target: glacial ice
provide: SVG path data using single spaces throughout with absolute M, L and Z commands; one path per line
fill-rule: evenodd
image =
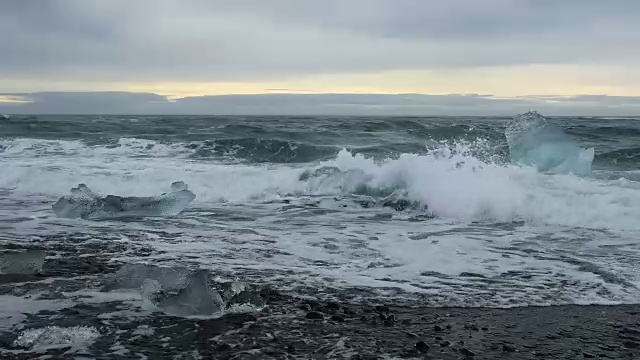
M 204 271 L 198 271 L 189 276 L 187 285 L 175 293 L 167 293 L 156 290 L 151 297 L 151 300 L 159 309 L 168 314 L 179 316 L 192 316 L 213 315 L 220 314 L 223 310 L 225 305 L 223 299 L 217 291 L 211 288 L 208 282 L 208 272 Z
M 0 274 L 35 274 L 41 271 L 43 267 L 46 254 L 41 250 L 31 249 L 33 250 L 0 252 Z
M 509 149 L 512 163 L 522 166 L 531 166 L 542 172 L 559 173 L 566 174 L 571 173 L 581 175 L 590 173 L 594 155 L 594 148 L 582 149 L 575 140 L 558 128 L 549 123 L 542 115 L 534 111 L 516 115 L 504 130 Z
M 225 303 L 220 294 L 208 284 L 209 273 L 203 270 L 193 271 L 183 267 L 165 267 L 143 264 L 126 264 L 114 276 L 107 289 L 138 289 L 143 299 L 147 301 L 161 311 L 171 315 L 182 316 L 207 316 L 216 315 L 224 311 Z
M 31 350 L 42 351 L 50 349 L 71 347 L 76 349 L 90 346 L 100 335 L 99 331 L 93 327 L 81 326 L 70 327 L 48 326 L 47 327 L 30 329 L 26 330 L 14 341 L 13 346 L 18 347 L 30 348 Z
M 130 217 L 146 217 L 175 216 L 187 207 L 195 198 L 195 194 L 189 190 L 183 181 L 171 183 L 171 192 L 154 197 L 124 197 L 113 195 L 102 197 L 90 190 L 85 184 L 81 184 L 71 190 L 71 195 L 61 197 L 52 207 L 58 217 L 90 219 L 91 220 Z

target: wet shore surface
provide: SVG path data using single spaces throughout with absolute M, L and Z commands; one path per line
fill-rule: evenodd
M 110 261 L 112 254 L 131 253 L 132 258 L 143 259 L 151 250 L 102 239 L 98 242 L 87 241 L 88 235 L 66 235 L 62 237 L 50 237 L 22 244 L 4 242 L 2 246 L 3 272 L 0 276 L 0 297 L 26 303 L 50 304 L 49 308 L 23 312 L 19 321 L 0 329 L 0 359 L 59 358 L 136 359 L 408 359 L 640 359 L 640 305 L 519 307 L 506 309 L 429 307 L 419 300 L 387 300 L 363 293 L 350 297 L 337 293 L 335 299 L 315 299 L 312 292 L 303 295 L 280 291 L 268 284 L 246 285 L 234 292 L 229 292 L 235 285 L 215 282 L 216 275 L 208 274 L 213 291 L 194 288 L 186 296 L 182 290 L 159 299 L 156 292 L 149 297 L 155 308 L 140 307 L 139 292 L 129 298 L 114 290 L 125 281 L 137 285 L 137 281 L 146 277 L 157 277 L 156 268 L 145 265 L 135 267 Z M 219 291 L 224 309 L 236 308 L 220 317 L 176 316 L 168 313 L 168 303 L 182 311 L 202 312 L 184 301 L 208 299 Z M 0 318 L 6 326 L 7 315 L 13 308 L 5 303 Z M 136 280 L 132 275 L 123 280 L 123 275 L 133 271 L 147 273 Z M 20 253 L 19 266 L 6 260 L 17 258 L 10 254 Z M 18 307 L 12 317 L 23 311 Z M 34 273 L 39 261 L 42 268 Z
M 297 299 L 271 291 L 261 293 L 269 306 L 258 312 L 229 314 L 217 319 L 188 319 L 158 314 L 131 321 L 124 318 L 105 321 L 98 315 L 124 308 L 123 303 L 115 302 L 93 305 L 80 305 L 58 311 L 56 320 L 47 320 L 47 325 L 65 327 L 79 324 L 96 327 L 101 335 L 92 345 L 74 356 L 104 359 L 125 359 L 138 358 L 163 359 L 364 359 L 415 358 L 440 359 L 637 359 L 640 355 L 640 306 L 573 306 L 531 307 L 507 309 L 465 308 L 434 308 L 414 307 L 409 304 L 399 306 L 350 304 Z M 50 316 L 50 311 L 28 316 L 26 327 L 35 326 Z M 69 348 L 64 346 L 35 353 L 61 358 L 65 357 Z M 1 347 L 11 348 L 18 334 L 6 331 L 0 338 Z M 2 358 L 34 359 L 34 352 L 19 353 L 2 353 Z

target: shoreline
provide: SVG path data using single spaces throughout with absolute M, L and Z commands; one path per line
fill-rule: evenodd
M 230 313 L 215 319 L 193 319 L 171 316 L 158 312 L 146 316 L 113 318 L 106 327 L 101 315 L 112 313 L 127 305 L 119 301 L 81 304 L 54 312 L 46 311 L 27 316 L 26 329 L 47 319 L 47 326 L 94 326 L 102 334 L 89 348 L 75 355 L 86 355 L 100 359 L 129 359 L 141 356 L 153 359 L 462 359 L 632 359 L 640 358 L 640 305 L 570 305 L 503 308 L 467 308 L 425 307 L 409 302 L 398 306 L 377 303 L 361 304 L 303 299 L 271 290 L 259 292 L 266 305 L 261 311 Z M 9 349 L 19 334 L 0 333 L 0 348 Z M 34 352 L 19 353 L 2 351 L 3 358 L 22 359 L 33 358 Z M 68 347 L 45 350 L 38 354 L 64 357 Z M 113 352 L 120 346 L 121 352 Z

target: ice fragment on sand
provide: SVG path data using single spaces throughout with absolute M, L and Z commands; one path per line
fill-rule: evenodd
M 147 264 L 125 264 L 114 274 L 113 278 L 106 287 L 107 290 L 114 289 L 137 289 L 141 287 L 146 279 L 157 281 L 164 290 L 177 290 L 185 287 L 188 283 L 190 274 L 190 270 L 185 267 L 164 267 Z
M 113 280 L 107 285 L 106 289 L 139 289 L 143 298 L 165 313 L 178 316 L 215 315 L 222 312 L 224 308 L 224 302 L 220 294 L 209 285 L 209 273 L 203 270 L 193 271 L 183 267 L 165 267 L 143 264 L 126 264 L 114 276 Z
M 221 313 L 224 308 L 224 303 L 221 296 L 216 290 L 212 289 L 208 283 L 208 273 L 205 271 L 198 271 L 190 276 L 187 286 L 173 294 L 165 294 L 161 299 L 155 298 L 155 305 L 164 312 L 174 315 L 181 316 L 208 315 L 215 315 Z
M 24 251 L 9 251 L 0 253 L 0 274 L 35 274 L 41 271 L 43 267 L 46 254 L 41 250 L 26 250 Z
M 30 329 L 26 330 L 14 341 L 13 346 L 18 347 L 29 348 L 36 351 L 49 349 L 70 347 L 75 348 L 86 347 L 92 344 L 101 334 L 93 327 L 80 326 L 70 327 L 49 326 L 42 328 Z

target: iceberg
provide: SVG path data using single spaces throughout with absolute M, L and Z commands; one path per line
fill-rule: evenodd
M 185 209 L 195 198 L 195 194 L 189 190 L 185 182 L 179 181 L 171 184 L 171 191 L 155 197 L 125 197 L 113 195 L 102 197 L 90 190 L 87 185 L 81 184 L 71 189 L 71 195 L 62 197 L 52 206 L 53 210 L 58 217 L 69 218 L 78 218 L 94 220 L 119 218 L 144 217 L 175 216 Z
M 584 175 L 590 173 L 595 154 L 593 148 L 585 149 L 579 146 L 574 139 L 557 127 L 547 122 L 546 118 L 534 111 L 516 115 L 505 129 L 505 135 L 509 149 L 511 160 L 514 165 L 535 167 L 538 171 L 552 173 Z

